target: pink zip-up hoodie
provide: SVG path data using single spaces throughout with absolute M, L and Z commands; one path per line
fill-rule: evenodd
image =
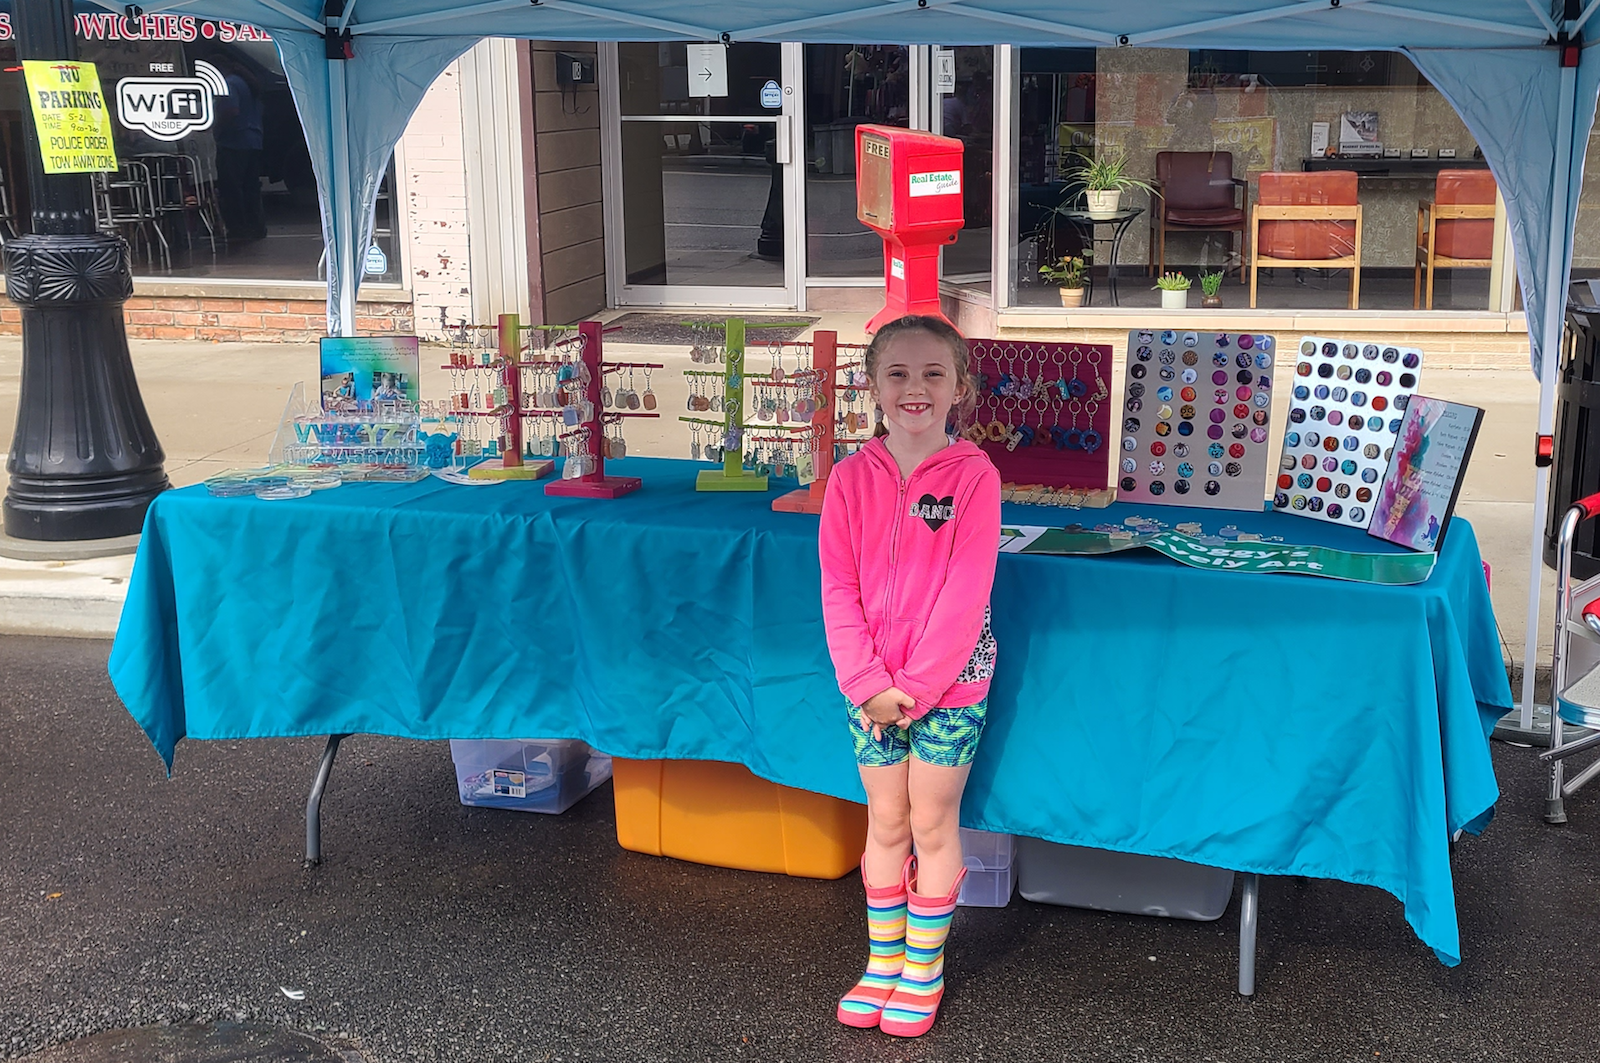
M 1000 476 L 986 454 L 970 441 L 958 440 L 923 461 L 905 481 L 881 436 L 835 466 L 827 484 L 819 537 L 823 611 L 828 645 L 842 693 L 856 706 L 893 686 L 916 699 L 907 716 L 919 719 L 932 708 L 972 706 L 987 696 L 996 653 L 988 613 L 1000 536 Z

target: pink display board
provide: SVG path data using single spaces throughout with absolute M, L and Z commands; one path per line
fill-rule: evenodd
M 1109 394 L 1112 348 L 1104 345 L 977 339 L 968 341 L 980 380 L 974 424 L 968 435 L 988 453 L 1006 483 L 1092 490 L 1107 488 L 1109 464 L 1118 442 L 1111 429 Z

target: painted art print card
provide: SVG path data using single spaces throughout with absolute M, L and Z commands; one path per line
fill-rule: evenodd
M 1447 531 L 1484 413 L 1483 409 L 1413 394 L 1406 409 L 1390 461 L 1380 487 L 1377 503 L 1368 530 L 1368 534 L 1415 551 L 1437 552 Z
M 405 401 L 415 406 L 419 398 L 419 344 L 416 336 L 389 337 L 323 337 L 320 346 L 320 373 L 322 409 L 330 413 L 370 412 Z

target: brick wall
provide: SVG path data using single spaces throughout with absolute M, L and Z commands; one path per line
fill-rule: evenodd
M 441 338 L 441 315 L 453 323 L 472 318 L 468 207 L 463 142 L 459 64 L 453 63 L 434 81 L 410 121 L 399 145 L 404 171 L 398 175 L 408 215 L 411 275 L 409 282 L 416 310 L 416 333 L 426 338 Z
M 149 339 L 272 342 L 310 341 L 326 334 L 326 305 L 323 299 L 261 299 L 200 296 L 134 296 L 124 305 L 128 338 Z M 410 334 L 413 328 L 412 309 L 407 302 L 362 302 L 357 303 L 357 330 L 362 334 Z M 0 297 L 0 334 L 15 335 L 21 332 L 20 308 Z

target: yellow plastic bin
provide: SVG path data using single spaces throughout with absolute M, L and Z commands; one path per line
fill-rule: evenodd
M 833 880 L 857 869 L 864 849 L 867 823 L 866 806 L 762 780 L 741 765 L 717 762 L 670 760 L 648 761 L 612 759 L 618 840 L 623 849 L 715 866 Z

